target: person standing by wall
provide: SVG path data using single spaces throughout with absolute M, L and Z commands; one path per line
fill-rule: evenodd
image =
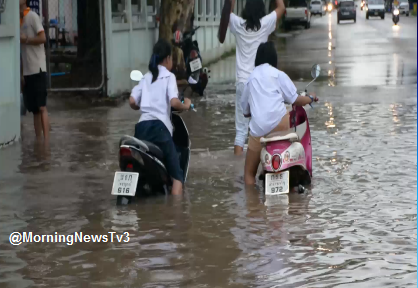
M 49 121 L 48 112 L 46 107 L 47 97 L 46 57 L 45 52 L 44 43 L 46 43 L 46 38 L 40 17 L 28 8 L 30 0 L 19 0 L 20 8 L 20 14 L 21 32 L 20 36 L 24 86 L 23 91 L 25 105 L 28 111 L 33 113 L 34 117 L 34 125 L 36 137 L 38 140 L 42 138 L 42 131 L 45 140 L 49 140 Z
M 235 113 L 236 135 L 234 146 L 234 155 L 242 155 L 243 149 L 248 133 L 249 120 L 245 118 L 240 103 L 241 97 L 246 81 L 254 69 L 255 65 L 256 52 L 260 44 L 268 41 L 269 35 L 275 31 L 277 21 L 281 18 L 285 11 L 285 6 L 282 0 L 276 0 L 276 9 L 268 15 L 266 15 L 264 1 L 262 0 L 247 0 L 242 16 L 242 18 L 234 14 L 233 10 L 235 6 L 235 0 L 232 0 L 231 12 L 229 22 L 229 26 L 231 33 L 235 36 L 236 40 L 236 109 Z

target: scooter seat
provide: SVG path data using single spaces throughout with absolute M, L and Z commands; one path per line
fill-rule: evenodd
M 125 136 L 121 138 L 120 142 L 120 146 L 123 145 L 133 146 L 134 147 L 144 151 L 156 157 L 161 160 L 163 160 L 164 156 L 162 150 L 156 145 L 150 142 L 144 140 L 140 140 L 134 137 L 130 136 Z
M 266 136 L 261 138 L 260 141 L 261 143 L 265 143 L 277 141 L 285 141 L 283 140 L 292 141 L 290 142 L 298 141 L 299 139 L 298 135 L 294 132 L 288 130 L 286 131 L 282 131 L 274 132 Z

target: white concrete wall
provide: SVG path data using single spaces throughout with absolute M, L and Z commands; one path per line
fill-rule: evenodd
M 148 69 L 148 63 L 152 52 L 152 48 L 158 39 L 158 24 L 155 20 L 155 10 L 150 6 L 145 10 L 147 0 L 141 0 L 141 6 L 138 13 L 131 14 L 131 5 L 130 1 L 120 1 L 125 4 L 121 11 L 126 11 L 126 15 L 119 11 L 112 11 L 111 1 L 119 2 L 116 0 L 105 1 L 106 5 L 105 13 L 106 25 L 106 48 L 108 84 L 108 96 L 115 96 L 124 92 L 128 92 L 132 89 L 134 84 L 129 77 L 131 70 L 136 69 L 141 70 L 144 74 Z M 220 20 L 221 7 L 223 7 L 223 1 L 219 0 L 195 0 L 195 19 L 194 26 L 202 26 L 196 33 L 195 38 L 198 42 L 204 64 L 217 59 L 223 54 L 235 48 L 235 37 L 228 32 L 224 43 L 220 44 L 217 38 L 218 29 Z M 202 2 L 202 13 L 198 13 L 200 3 Z M 156 7 L 159 7 L 159 1 L 156 0 Z M 209 7 L 209 13 L 206 13 L 206 7 Z M 237 0 L 237 2 L 243 2 L 243 0 Z M 242 7 L 242 3 L 236 7 Z M 216 10 L 214 4 L 218 6 Z
M 0 150 L 5 143 L 15 139 L 15 141 L 20 140 L 20 65 L 19 22 L 19 1 L 7 1 L 6 10 L 1 16 L 0 33 Z

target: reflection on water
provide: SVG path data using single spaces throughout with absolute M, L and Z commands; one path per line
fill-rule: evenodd
M 325 124 L 327 127 L 328 128 L 334 128 L 336 127 L 334 121 L 334 117 L 332 108 L 332 104 L 327 102 L 326 101 L 325 105 L 328 109 L 329 120 L 325 122 Z
M 399 32 L 400 28 L 401 29 L 399 24 L 395 25 L 395 23 L 392 27 L 392 29 L 394 32 Z M 394 35 L 399 34 L 397 33 Z
M 216 83 L 235 82 L 236 76 L 236 66 L 235 55 L 231 57 L 229 57 L 210 66 L 211 74 L 211 78 L 208 80 L 212 83 Z

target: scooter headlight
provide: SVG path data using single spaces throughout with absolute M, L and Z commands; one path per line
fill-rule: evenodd
M 393 14 L 396 16 L 400 15 L 399 14 L 399 10 L 397 9 L 395 10 L 394 10 Z

